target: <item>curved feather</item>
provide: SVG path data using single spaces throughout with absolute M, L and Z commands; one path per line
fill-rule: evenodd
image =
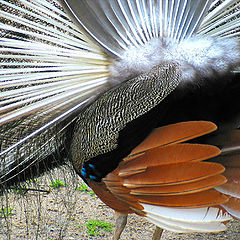
M 205 178 L 219 174 L 224 171 L 224 167 L 221 165 L 216 163 L 200 162 L 196 162 L 192 163 L 184 163 L 174 164 L 162 166 L 152 166 L 148 167 L 144 172 L 134 175 L 129 176 L 124 179 L 123 184 L 125 186 L 135 188 L 133 187 L 155 186 L 159 185 L 160 186 L 176 184 L 188 183 L 196 181 L 205 179 Z M 159 172 L 161 174 L 159 177 Z
M 100 94 L 110 88 L 109 81 L 109 60 L 99 47 L 87 39 L 72 22 L 57 2 L 27 0 L 10 1 L 0 0 L 0 15 L 1 19 L 0 28 L 1 33 L 0 42 L 0 137 L 1 150 L 0 177 L 2 182 L 8 179 L 7 175 L 18 169 L 17 172 L 24 171 L 25 167 L 36 162 L 59 149 L 61 149 L 66 138 L 66 130 L 79 112 L 94 101 Z
M 208 207 L 193 209 L 181 209 L 164 207 L 151 205 L 143 203 L 144 209 L 143 211 L 146 213 L 146 218 L 151 222 L 158 226 L 171 231 L 178 232 L 183 232 L 187 233 L 196 232 L 217 232 L 222 231 L 227 229 L 225 225 L 227 221 L 231 220 L 231 216 L 223 209 L 220 207 Z
M 214 123 L 205 121 L 191 121 L 187 122 L 182 122 L 165 126 L 159 128 L 154 130 L 145 140 L 134 149 L 131 151 L 130 156 L 140 153 L 155 147 L 173 144 L 186 141 L 206 134 L 216 130 L 218 128 L 217 127 Z
M 227 181 L 225 177 L 221 175 L 217 175 L 212 177 L 211 177 L 195 182 L 188 183 L 184 184 L 180 184 L 163 186 L 139 188 L 133 189 L 131 190 L 131 194 L 138 195 L 159 195 L 164 196 L 170 195 L 168 196 L 175 195 L 180 195 L 198 192 L 213 188 L 219 186 L 223 184 Z
M 199 75 L 203 78 L 214 77 L 212 72 L 217 72 L 223 76 L 228 70 L 234 70 L 239 66 L 240 58 L 239 41 L 235 39 L 239 36 L 240 19 L 239 16 L 239 4 L 237 0 L 218 1 L 213 3 L 208 0 L 203 1 L 183 0 L 162 1 L 158 0 L 144 1 L 146 0 L 115 0 L 111 1 L 107 0 L 99 1 L 62 0 L 63 4 L 68 11 L 72 15 L 72 19 L 79 24 L 92 39 L 101 46 L 106 53 L 115 59 L 111 68 L 112 76 L 117 79 L 130 79 L 142 73 L 150 71 L 153 67 L 167 61 L 175 61 L 179 63 L 183 72 L 182 81 L 192 81 Z M 229 37 L 226 39 L 217 39 L 220 37 Z
M 231 197 L 230 197 L 229 201 L 223 205 L 223 206 L 229 213 L 230 214 L 235 217 L 239 219 L 240 219 L 240 200 L 239 198 Z
M 208 145 L 194 144 L 175 144 L 167 146 L 158 147 L 148 150 L 144 155 L 137 158 L 133 160 L 129 161 L 125 164 L 123 169 L 119 168 L 119 176 L 126 176 L 129 174 L 131 175 L 133 172 L 145 170 L 146 168 L 154 166 L 162 166 L 172 164 L 176 164 L 185 162 L 189 162 L 189 163 L 201 161 L 209 158 L 214 157 L 220 154 L 220 150 L 216 147 Z
M 186 209 L 172 208 L 166 208 L 166 207 L 150 205 L 146 204 L 142 204 L 144 207 L 144 211 L 147 213 L 151 213 L 157 216 L 160 216 L 165 218 L 171 220 L 182 222 L 196 223 L 200 222 L 207 223 L 216 222 L 227 221 L 231 219 L 230 215 L 223 209 L 217 208 L 219 207 L 201 208 Z M 185 214 L 187 214 L 187 218 L 186 216 Z
M 170 37 L 178 41 L 191 37 L 193 33 L 195 33 L 210 5 L 211 1 L 207 0 L 201 1 L 182 1 L 176 0 L 170 1 L 149 0 L 151 1 L 139 0 L 116 0 L 112 1 L 106 0 L 99 1 L 77 0 L 61 0 L 67 9 L 71 12 L 72 16 L 95 41 L 104 48 L 107 53 L 115 57 L 121 58 L 121 52 L 131 46 L 139 46 L 144 44 L 152 38 L 166 37 Z
M 204 233 L 211 232 L 218 232 L 226 230 L 226 225 L 225 227 L 224 223 L 219 222 L 209 223 L 205 224 L 200 222 L 195 224 L 196 223 L 183 223 L 172 220 L 169 220 L 162 217 L 155 217 L 154 215 L 148 214 L 146 217 L 149 221 L 161 228 L 165 229 L 169 231 L 180 233 L 185 233 L 202 232 L 206 232 Z M 187 219 L 188 215 L 187 213 L 186 213 L 184 213 Z
M 235 37 L 239 38 L 240 36 L 240 4 L 238 0 L 225 0 L 220 4 L 216 3 L 211 5 L 209 11 L 208 15 L 205 17 L 198 31 L 197 30 L 197 34 L 201 34 L 222 37 Z

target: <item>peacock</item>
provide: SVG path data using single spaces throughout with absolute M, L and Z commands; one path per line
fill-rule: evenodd
M 2 190 L 46 171 L 42 166 L 55 167 L 64 162 L 66 155 L 70 158 L 73 167 L 78 175 L 92 188 L 99 198 L 116 212 L 116 230 L 112 239 L 118 240 L 127 222 L 128 214 L 134 213 L 147 219 L 157 226 L 153 239 L 160 239 L 162 229 L 180 233 L 225 231 L 227 222 L 233 218 L 240 218 L 240 162 L 239 158 L 240 146 L 240 110 L 238 106 L 240 99 L 240 2 L 236 0 L 195 1 L 191 0 L 48 0 L 0 0 L 0 27 L 1 31 L 0 44 L 0 89 L 0 144 L 1 148 L 0 173 L 0 186 Z

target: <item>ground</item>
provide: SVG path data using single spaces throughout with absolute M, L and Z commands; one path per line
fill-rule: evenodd
M 29 191 L 26 193 L 17 191 L 13 191 L 2 197 L 0 216 L 0 240 L 10 239 L 15 240 L 26 240 L 30 239 L 49 240 L 55 240 L 59 239 L 66 240 L 90 240 L 111 239 L 113 232 L 99 229 L 99 234 L 91 235 L 87 230 L 86 223 L 90 220 L 99 220 L 110 224 L 114 224 L 114 212 L 104 204 L 92 193 L 90 189 L 86 190 L 81 179 L 71 172 L 70 174 L 68 169 L 64 168 L 56 170 L 52 173 L 44 176 L 29 184 L 26 188 L 40 188 L 49 192 Z M 162 240 L 219 240 L 225 239 L 230 240 L 236 240 L 240 239 L 240 224 L 236 221 L 228 223 L 228 231 L 216 234 L 174 234 L 164 230 Z M 130 215 L 128 219 L 128 223 L 126 228 L 122 235 L 121 240 L 131 240 L 135 239 L 142 240 L 146 240 L 151 239 L 155 227 L 144 219 L 135 215 Z M 56 187 L 52 187 L 53 183 L 56 183 L 56 179 L 60 180 L 60 185 L 64 184 L 66 186 Z

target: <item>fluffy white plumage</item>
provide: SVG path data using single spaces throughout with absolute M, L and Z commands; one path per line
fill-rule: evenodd
M 233 69 L 235 67 L 240 63 L 240 47 L 238 39 L 224 38 L 225 39 L 214 37 L 200 37 L 196 36 L 179 42 L 169 38 L 155 38 L 146 43 L 144 46 L 137 46 L 139 47 L 132 46 L 123 52 L 122 59 L 116 62 L 111 68 L 112 78 L 122 81 L 136 76 L 140 74 L 151 70 L 155 66 L 165 62 L 176 62 L 179 64 L 182 71 L 182 81 L 192 81 L 195 79 L 200 79 L 209 78 L 217 74 L 222 75 Z

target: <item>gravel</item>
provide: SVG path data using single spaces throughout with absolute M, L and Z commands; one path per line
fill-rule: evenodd
M 90 193 L 90 189 L 87 191 L 80 191 L 75 189 L 83 184 L 80 178 L 65 168 L 61 168 L 39 178 L 34 182 L 28 183 L 28 188 L 39 188 L 39 186 L 47 191 L 50 190 L 50 193 L 34 191 L 28 191 L 23 194 L 11 192 L 1 197 L 2 209 L 11 209 L 9 214 L 0 217 L 0 240 L 10 239 L 17 240 L 39 239 L 48 240 L 55 240 L 59 239 L 66 240 L 90 240 L 111 239 L 113 232 L 100 231 L 99 235 L 91 236 L 87 231 L 86 223 L 90 220 L 100 220 L 114 225 L 114 211 L 101 202 L 95 195 Z M 237 221 L 228 222 L 228 231 L 216 234 L 177 234 L 166 231 L 163 231 L 162 240 L 221 240 L 223 239 L 236 240 L 240 239 L 240 225 Z M 128 223 L 121 237 L 121 240 L 128 240 L 133 239 L 146 240 L 151 238 L 155 227 L 143 218 L 133 214 L 128 216 Z M 55 188 L 50 187 L 51 183 L 54 179 L 59 179 L 64 182 L 66 186 Z

